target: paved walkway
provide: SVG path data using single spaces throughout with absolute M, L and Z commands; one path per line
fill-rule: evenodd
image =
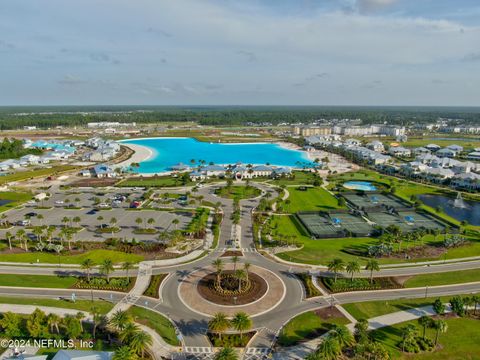
M 425 315 L 430 316 L 436 315 L 436 314 L 432 306 L 427 306 L 423 307 L 410 309 L 387 314 L 369 319 L 369 330 L 375 330 L 400 323 L 417 319 Z M 317 348 L 327 334 L 324 335 L 298 345 L 287 348 L 284 348 L 274 353 L 274 359 L 282 360 L 285 359 L 302 359 Z M 346 326 L 353 333 L 356 321 L 349 313 L 347 318 L 355 320 Z M 445 312 L 450 312 L 451 310 L 447 304 Z

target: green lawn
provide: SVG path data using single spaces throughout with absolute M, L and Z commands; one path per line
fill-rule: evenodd
M 309 311 L 299 315 L 290 320 L 282 329 L 279 336 L 279 344 L 283 346 L 290 346 L 307 339 L 318 336 L 328 331 L 333 324 L 347 324 L 350 322 L 344 317 L 333 317 L 327 320 L 324 320 L 313 311 Z
M 269 181 L 271 183 L 279 186 L 283 185 L 287 186 L 292 185 L 305 185 L 312 184 L 316 177 L 315 174 L 309 171 L 293 171 L 292 174 L 293 176 L 289 178 L 282 178 Z
M 476 269 L 472 270 L 469 270 L 450 272 L 422 275 L 417 275 L 411 278 L 404 283 L 405 287 L 411 288 L 415 287 L 432 286 L 454 284 L 461 283 L 476 282 L 480 281 L 480 270 Z
M 20 171 L 4 176 L 0 176 L 0 185 L 2 185 L 10 182 L 26 180 L 29 179 L 43 176 L 47 177 L 52 175 L 56 175 L 60 173 L 80 168 L 78 166 L 66 165 L 61 165 L 59 166 L 54 166 L 50 168 L 45 168 L 34 170 Z
M 180 178 L 176 178 L 169 176 L 160 176 L 156 177 L 144 177 L 146 178 L 139 177 L 135 177 L 129 178 L 120 182 L 116 184 L 116 186 L 125 187 L 172 187 L 183 186 L 183 184 Z M 189 186 L 196 183 L 189 181 L 184 186 Z
M 425 298 L 407 299 L 402 299 L 383 301 L 373 301 L 353 303 L 341 305 L 356 319 L 367 319 L 391 313 L 415 308 L 432 305 L 435 300 L 440 297 L 429 297 Z M 446 303 L 454 296 L 444 296 L 439 298 Z M 473 294 L 461 295 L 464 296 L 470 296 Z
M 338 200 L 333 195 L 323 188 L 319 187 L 306 187 L 305 191 L 299 189 L 299 187 L 288 187 L 289 197 L 290 204 L 284 206 L 286 211 L 290 213 L 295 213 L 299 211 L 318 211 L 322 210 L 326 211 L 340 208 L 338 205 Z
M 113 304 L 109 302 L 101 300 L 95 300 L 93 303 L 89 300 L 76 300 L 75 303 L 69 300 L 43 299 L 34 299 L 22 297 L 8 297 L 0 296 L 0 304 L 7 304 L 28 305 L 43 306 L 63 308 L 70 309 L 74 309 L 84 311 L 90 311 L 92 307 L 92 304 L 96 307 L 101 314 L 106 314 L 113 308 Z
M 435 360 L 439 359 L 460 360 L 469 360 L 478 359 L 479 349 L 478 341 L 479 337 L 479 321 L 468 318 L 452 318 L 446 320 L 448 328 L 446 333 L 440 334 L 439 339 L 439 343 L 440 347 L 435 351 L 419 353 L 414 355 L 401 352 L 401 348 L 398 345 L 402 340 L 401 329 L 408 324 L 412 324 L 416 326 L 418 331 L 418 335 L 422 336 L 423 330 L 417 321 L 413 321 L 405 322 L 373 331 L 372 334 L 377 341 L 383 344 L 390 353 L 393 359 L 410 359 Z M 435 330 L 428 328 L 426 332 L 426 336 L 433 341 L 435 340 Z
M 100 264 L 105 259 L 110 259 L 115 263 L 121 263 L 127 261 L 137 263 L 143 260 L 143 256 L 111 250 L 99 249 L 101 250 L 96 250 L 88 251 L 84 253 L 76 255 L 63 255 L 59 256 L 50 253 L 30 252 L 14 254 L 0 254 L 0 261 L 5 262 L 13 262 L 36 263 L 38 258 L 40 264 L 41 263 L 58 264 L 60 260 L 60 264 L 80 264 L 84 259 L 89 258 L 95 262 L 93 263 Z
M 459 145 L 463 147 L 465 151 L 472 150 L 473 148 L 480 147 L 480 141 L 478 141 L 478 138 L 471 138 L 471 140 L 464 141 L 460 140 L 453 140 L 455 139 L 448 140 L 444 139 L 447 136 L 442 136 L 443 139 L 430 138 L 409 138 L 407 142 L 406 142 L 401 146 L 412 147 L 419 147 L 434 143 L 440 146 L 445 147 L 454 144 Z
M 6 211 L 32 199 L 32 195 L 28 193 L 20 192 L 0 192 L 0 200 L 7 200 L 12 201 L 4 205 L 0 206 L 0 212 Z M 1 181 L 1 176 L 0 179 Z
M 78 280 L 74 277 L 69 276 L 65 277 L 58 276 L 40 275 L 18 275 L 2 274 L 0 277 L 0 286 L 28 287 L 47 288 L 69 288 Z
M 304 245 L 302 249 L 276 254 L 281 258 L 285 260 L 316 265 L 325 264 L 332 259 L 336 257 L 341 258 L 346 261 L 356 259 L 365 260 L 368 258 L 362 255 L 366 250 L 369 245 L 377 244 L 377 240 L 373 238 L 349 238 L 327 239 L 312 239 L 296 224 L 296 220 L 292 215 L 288 216 L 279 216 L 272 217 L 272 237 L 275 239 L 276 234 L 291 235 L 299 242 Z M 465 246 L 454 248 L 448 250 L 447 259 L 451 259 L 474 256 L 480 255 L 480 239 L 477 237 L 469 237 L 470 244 Z M 434 246 L 441 246 L 443 242 L 443 236 L 438 236 L 436 241 L 432 235 L 426 235 L 423 239 L 424 243 Z M 402 258 L 383 258 L 378 260 L 380 264 L 403 263 L 413 262 Z M 443 255 L 435 257 L 418 258 L 413 261 L 423 261 L 444 260 Z
M 126 311 L 131 315 L 135 321 L 145 325 L 155 330 L 167 343 L 171 345 L 176 346 L 181 345 L 175 333 L 175 329 L 171 322 L 167 318 L 156 312 L 140 307 L 136 306 L 132 306 Z
M 237 200 L 252 198 L 259 196 L 261 193 L 260 189 L 252 186 L 225 186 L 215 190 L 215 194 L 222 197 L 232 199 L 239 199 Z

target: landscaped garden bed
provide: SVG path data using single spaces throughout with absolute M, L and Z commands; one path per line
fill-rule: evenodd
M 296 275 L 302 283 L 303 286 L 305 290 L 306 298 L 309 298 L 318 296 L 322 295 L 320 291 L 315 287 L 313 283 L 312 276 L 308 273 L 298 273 Z
M 220 280 L 221 282 L 220 287 L 217 282 L 218 278 L 216 273 L 212 273 L 207 275 L 200 280 L 197 286 L 198 291 L 201 296 L 207 300 L 216 304 L 223 305 L 241 305 L 250 303 L 259 299 L 265 294 L 268 289 L 266 281 L 257 274 L 249 272 L 248 277 L 248 281 L 245 279 L 236 279 L 235 272 L 228 270 L 222 272 Z M 239 281 L 243 284 L 239 286 Z
M 208 332 L 207 335 L 210 341 L 214 347 L 237 347 L 242 348 L 246 346 L 250 340 L 255 334 L 255 331 L 250 331 L 242 334 L 242 335 L 238 334 L 224 333 L 219 336 L 219 334 Z
M 99 277 L 92 277 L 89 282 L 86 277 L 80 277 L 77 281 L 72 287 L 74 288 L 81 289 L 109 290 L 116 291 L 125 292 L 129 292 L 133 287 L 135 283 L 135 277 L 125 278 L 127 277 L 113 278 L 107 279 Z
M 325 287 L 329 291 L 333 293 L 353 291 L 379 290 L 384 289 L 389 289 L 402 288 L 403 286 L 397 282 L 395 278 L 386 277 L 380 278 L 373 278 L 371 282 L 369 278 L 356 278 L 352 279 L 342 278 L 338 278 L 335 282 L 335 279 L 331 277 L 320 277 L 320 280 Z
M 150 281 L 150 282 L 147 288 L 144 292 L 143 295 L 154 298 L 158 299 L 159 297 L 159 289 L 161 284 L 168 275 L 169 274 L 159 274 L 151 276 Z

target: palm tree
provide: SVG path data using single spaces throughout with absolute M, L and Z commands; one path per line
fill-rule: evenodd
M 426 335 L 426 330 L 427 326 L 430 326 L 432 321 L 431 321 L 430 317 L 423 315 L 425 316 L 421 316 L 418 320 L 418 322 L 423 328 L 423 339 L 425 339 Z
M 237 256 L 233 256 L 232 259 L 233 265 L 234 263 L 234 267 L 233 271 L 236 272 L 236 266 L 239 260 L 239 257 Z
M 132 322 L 131 321 L 130 315 L 125 311 L 121 310 L 117 310 L 111 317 L 109 321 L 110 325 L 118 331 L 123 331 L 128 323 Z
M 338 274 L 339 272 L 344 270 L 345 268 L 345 264 L 343 260 L 339 258 L 335 258 L 327 264 L 328 268 L 328 269 L 330 272 L 334 272 L 334 282 L 338 281 L 337 280 Z
M 89 258 L 85 258 L 82 262 L 81 265 L 81 269 L 86 270 L 87 278 L 87 280 L 90 284 L 90 274 L 91 270 L 95 265 L 93 261 Z
M 129 261 L 125 261 L 122 265 L 122 270 L 126 271 L 126 276 L 129 282 L 129 269 L 130 271 L 133 267 L 133 263 Z
M 119 332 L 119 338 L 122 343 L 129 344 L 133 336 L 136 332 L 140 331 L 139 327 L 133 322 L 131 320 L 125 324 L 123 329 Z
M 92 307 L 90 311 L 90 314 L 92 318 L 93 322 L 92 333 L 93 338 L 95 339 L 96 337 L 96 330 L 99 324 L 104 318 L 104 317 L 99 311 L 97 307 L 93 306 Z
M 81 218 L 78 216 L 74 216 L 76 217 L 73 217 L 72 221 L 78 226 L 78 225 L 81 221 Z
M 61 221 L 64 225 L 66 228 L 67 226 L 67 225 L 70 221 L 70 219 L 69 218 L 65 216 L 66 217 L 63 217 Z
M 446 321 L 439 319 L 441 320 L 434 321 L 433 323 L 436 330 L 435 345 L 436 346 L 437 346 L 440 332 L 441 333 L 443 333 L 447 332 L 448 328 Z
M 50 332 L 53 333 L 53 332 L 54 327 L 58 335 L 59 333 L 60 335 L 59 329 L 59 325 L 61 321 L 61 318 L 57 315 L 53 313 L 50 313 L 47 318 L 47 322 L 49 327 L 50 327 Z
M 219 258 L 216 259 L 216 260 L 212 262 L 212 264 L 215 268 L 217 273 L 217 277 L 216 282 L 217 282 L 217 286 L 221 286 L 221 275 L 223 268 L 223 263 L 221 259 Z
M 110 219 L 110 223 L 112 232 L 112 239 L 114 235 L 114 230 L 116 227 L 116 225 L 118 221 L 115 217 L 113 217 Z
M 5 234 L 7 240 L 9 245 L 9 249 L 12 250 L 12 241 L 11 243 L 12 237 L 13 236 L 8 230 Z
M 133 349 L 132 349 L 128 346 L 122 346 L 118 348 L 117 348 L 112 358 L 112 360 L 135 360 L 138 358 Z
M 178 220 L 180 219 L 174 218 L 176 219 L 172 220 L 172 224 L 175 226 L 175 230 L 177 230 L 177 227 L 180 221 Z
M 147 220 L 147 224 L 149 225 L 153 225 L 155 223 L 155 219 L 154 218 L 150 218 Z
M 150 334 L 147 333 L 143 331 L 136 331 L 132 336 L 131 340 L 129 341 L 129 345 L 137 354 L 139 353 L 141 354 L 141 358 L 144 358 L 144 354 L 146 349 L 153 344 L 153 340 Z
M 138 226 L 138 228 L 137 226 L 138 230 L 143 222 L 143 219 L 141 217 L 137 217 L 135 220 L 135 222 Z
M 82 332 L 83 332 L 83 328 L 82 321 L 85 317 L 85 314 L 82 312 L 77 312 L 77 315 L 76 313 L 75 317 L 79 322 L 80 327 L 81 331 Z
M 227 347 L 219 350 L 215 355 L 214 360 L 238 360 L 238 356 L 234 349 L 230 348 L 231 347 Z
M 97 221 L 102 222 L 104 219 L 104 217 L 100 215 L 97 217 Z
M 246 276 L 246 281 L 248 285 L 249 282 L 249 270 L 251 266 L 251 264 L 247 262 L 245 263 L 244 264 L 244 269 Z
M 241 292 L 242 282 L 242 281 L 246 279 L 246 275 L 244 270 L 242 269 L 237 269 L 235 272 L 235 277 L 237 278 L 238 282 L 238 291 Z
M 333 329 L 329 332 L 329 336 L 337 341 L 341 348 L 343 348 L 347 346 L 351 346 L 354 342 L 354 339 L 351 333 L 345 325 L 334 325 Z
M 340 346 L 338 342 L 335 338 L 331 337 L 328 337 L 322 341 L 318 346 L 316 352 L 319 355 L 321 359 L 328 360 L 334 360 L 338 359 L 339 355 L 341 354 L 341 350 Z
M 28 238 L 26 237 L 26 233 L 24 229 L 21 229 L 16 232 L 16 237 L 19 241 L 23 241 L 24 243 L 24 247 L 26 252 L 28 252 Z
M 69 250 L 71 250 L 71 240 L 73 239 L 73 235 L 72 232 L 68 231 L 65 234 L 66 239 L 68 243 Z
M 242 340 L 243 334 L 243 332 L 248 331 L 252 326 L 252 321 L 247 313 L 243 312 L 239 312 L 237 313 L 236 313 L 231 321 L 232 326 L 235 330 L 240 332 L 240 337 Z
M 37 217 L 38 220 L 40 220 L 40 224 L 43 225 L 43 221 L 41 221 L 45 218 L 44 217 L 42 214 L 38 214 Z
M 109 274 L 114 270 L 113 263 L 111 259 L 104 259 L 101 264 L 100 267 L 100 269 L 101 273 L 105 274 L 105 275 L 107 279 L 107 283 L 109 283 L 110 277 L 109 279 Z
M 365 267 L 366 270 L 370 270 L 370 283 L 374 282 L 373 281 L 373 271 L 380 271 L 380 269 L 378 261 L 374 259 L 369 259 Z
M 417 328 L 412 324 L 408 324 L 408 325 L 401 329 L 402 335 L 402 352 L 405 352 L 405 345 L 410 342 L 415 338 L 417 332 Z
M 215 314 L 214 314 L 213 318 L 208 322 L 208 327 L 209 331 L 213 332 L 218 334 L 220 339 L 223 332 L 225 332 L 229 328 L 231 324 L 226 314 L 219 312 Z
M 353 278 L 355 273 L 359 273 L 360 271 L 360 265 L 357 260 L 352 260 L 346 264 L 346 269 L 347 273 L 351 274 L 351 280 L 353 283 Z

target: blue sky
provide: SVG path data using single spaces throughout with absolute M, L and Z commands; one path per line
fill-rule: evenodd
M 0 105 L 111 104 L 194 104 L 359 105 L 453 105 L 480 106 L 480 1 L 470 0 L 173 0 L 1 0 L 0 5 Z

